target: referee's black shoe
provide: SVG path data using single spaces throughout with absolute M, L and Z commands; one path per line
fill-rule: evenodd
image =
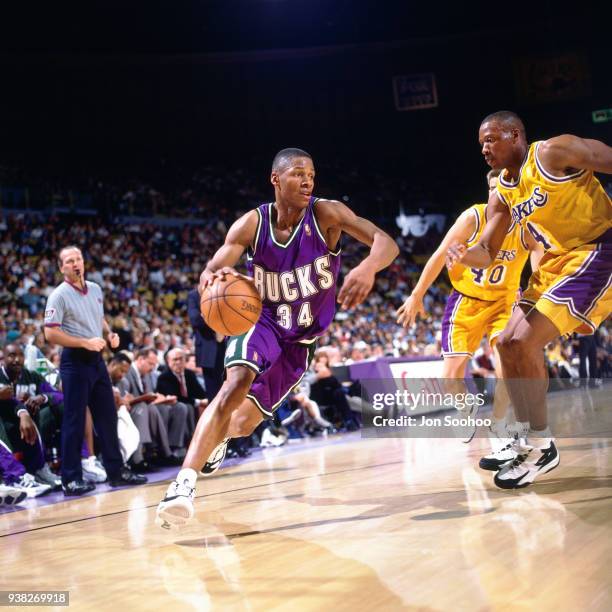
M 130 470 L 127 466 L 123 466 L 118 474 L 113 477 L 109 476 L 108 483 L 111 487 L 138 485 L 144 484 L 148 482 L 148 479 L 144 476 L 136 474 Z
M 76 480 L 66 483 L 62 483 L 63 492 L 65 496 L 80 496 L 92 491 L 96 488 L 94 484 L 90 482 L 82 480 Z

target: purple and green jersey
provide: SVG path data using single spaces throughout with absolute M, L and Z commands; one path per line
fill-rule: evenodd
M 258 226 L 253 251 L 248 253 L 247 267 L 262 298 L 263 306 L 261 318 L 276 325 L 282 338 L 288 341 L 311 341 L 323 334 L 335 316 L 336 285 L 340 264 L 340 252 L 330 251 L 318 225 L 315 214 L 316 198 L 312 197 L 302 218 L 285 243 L 278 241 L 274 235 L 272 223 L 273 204 L 263 204 L 258 209 Z
M 264 204 L 257 209 L 258 223 L 253 249 L 247 253 L 247 266 L 262 299 L 263 306 L 261 315 L 256 325 L 244 335 L 233 338 L 228 345 L 225 358 L 225 368 L 241 365 L 248 367 L 257 373 L 247 397 L 253 401 L 265 416 L 270 416 L 302 378 L 313 356 L 316 339 L 323 334 L 335 316 L 336 285 L 340 266 L 340 251 L 333 252 L 328 248 L 315 216 L 316 198 L 311 198 L 307 210 L 284 244 L 274 237 L 272 221 L 272 204 Z

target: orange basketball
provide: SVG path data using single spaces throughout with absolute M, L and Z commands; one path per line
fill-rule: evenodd
M 217 280 L 202 293 L 200 304 L 201 313 L 208 326 L 218 333 L 228 336 L 240 335 L 248 331 L 257 321 L 261 313 L 262 305 L 260 296 L 253 283 L 247 280 L 230 275 L 226 275 L 225 280 Z

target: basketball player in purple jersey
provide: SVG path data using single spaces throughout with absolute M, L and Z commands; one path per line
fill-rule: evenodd
M 347 275 L 337 298 L 343 308 L 350 309 L 360 304 L 372 288 L 376 273 L 389 265 L 397 257 L 399 250 L 393 239 L 371 222 L 356 215 L 341 202 L 313 197 L 315 170 L 310 155 L 299 149 L 284 149 L 277 154 L 272 165 L 271 180 L 275 193 L 275 201 L 248 212 L 232 225 L 222 246 L 208 263 L 201 277 L 200 290 L 229 274 L 238 275 L 233 267 L 246 250 L 248 269 L 263 301 L 262 315 L 256 325 L 244 335 L 233 338 L 228 345 L 225 361 L 227 380 L 200 419 L 181 469 L 157 509 L 158 524 L 166 528 L 186 524 L 194 515 L 193 502 L 198 471 L 208 475 L 217 470 L 224 458 L 229 438 L 250 435 L 264 417 L 269 417 L 302 378 L 313 355 L 316 342 L 334 318 L 337 278 L 340 267 L 340 236 L 343 231 L 371 248 L 369 255 Z

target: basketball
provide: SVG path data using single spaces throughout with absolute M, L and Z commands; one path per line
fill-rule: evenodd
M 262 307 L 262 302 L 259 294 L 253 283 L 243 278 L 238 278 L 228 274 L 224 280 L 218 279 L 202 293 L 200 304 L 201 313 L 208 326 L 218 333 L 228 336 L 237 336 L 246 332 L 258 321 Z

